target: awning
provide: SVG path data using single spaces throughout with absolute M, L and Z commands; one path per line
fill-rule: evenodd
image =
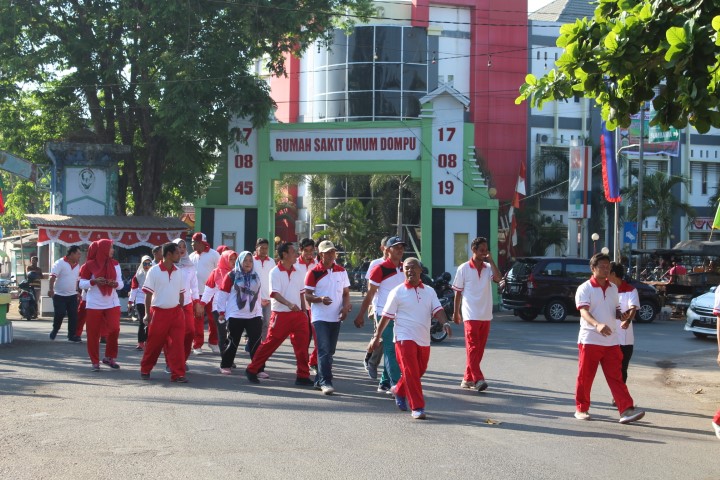
M 112 239 L 115 245 L 126 248 L 132 248 L 140 246 L 154 246 L 169 242 L 186 234 L 188 227 L 185 223 L 176 218 L 132 216 L 103 216 L 77 215 L 73 216 L 57 215 L 35 215 L 27 214 L 26 218 L 38 228 L 38 238 L 37 245 L 41 246 L 54 242 L 68 246 L 82 244 L 88 244 L 101 239 Z

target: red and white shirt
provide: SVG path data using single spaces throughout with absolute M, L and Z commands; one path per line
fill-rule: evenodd
M 270 273 L 276 265 L 274 259 L 269 256 L 263 259 L 262 259 L 256 255 L 253 256 L 254 264 L 254 271 L 259 274 L 261 286 L 260 291 L 262 300 L 270 300 Z
M 109 309 L 121 306 L 116 292 L 124 287 L 124 283 L 122 279 L 122 273 L 119 264 L 115 264 L 115 269 L 117 286 L 111 295 L 106 296 L 102 294 L 98 286 L 94 284 L 95 275 L 93 274 L 90 279 L 79 279 L 79 288 L 87 290 L 86 299 L 86 309 Z
M 55 262 L 51 269 L 50 277 L 55 278 L 54 289 L 54 294 L 61 296 L 70 296 L 77 295 L 77 289 L 80 267 L 77 263 L 74 265 L 67 261 L 67 257 L 63 257 Z
M 492 310 L 493 304 L 491 283 L 493 277 L 492 268 L 488 262 L 481 262 L 481 268 L 476 268 L 474 262 L 471 260 L 464 263 L 458 267 L 452 286 L 453 290 L 461 292 L 462 296 L 461 312 L 464 321 L 475 320 L 490 321 L 493 317 Z
M 365 275 L 366 281 L 370 282 L 370 275 L 375 266 L 385 261 L 385 258 L 381 257 L 373 260 L 369 263 L 368 269 Z M 377 293 L 373 298 L 371 302 L 372 307 L 374 312 L 376 312 L 377 306 Z
M 425 286 L 422 282 L 416 287 L 405 281 L 400 285 L 396 286 L 389 294 L 382 315 L 394 320 L 394 342 L 409 340 L 413 341 L 420 346 L 430 346 L 430 330 L 432 316 L 442 308 L 436 293 L 433 289 Z
M 134 276 L 131 281 L 131 289 L 128 300 L 136 304 L 141 303 L 141 304 L 145 302 L 145 294 L 142 290 L 142 286 L 138 283 L 137 276 Z
M 198 253 L 194 251 L 188 256 L 195 266 L 196 270 L 196 280 L 199 290 L 199 294 L 203 294 L 205 283 L 210 275 L 210 274 L 218 265 L 220 258 L 220 254 L 212 248 L 206 252 Z
M 309 271 L 305 277 L 305 289 L 310 292 L 319 297 L 328 297 L 332 300 L 332 304 L 315 303 L 311 304 L 312 315 L 311 319 L 313 323 L 318 321 L 331 322 L 340 322 L 340 314 L 343 307 L 343 294 L 345 289 L 350 287 L 350 283 L 346 270 L 335 263 L 327 270 L 321 263 L 317 263 L 313 269 Z
M 168 271 L 163 262 L 150 268 L 147 274 L 142 290 L 147 294 L 152 294 L 152 299 L 151 306 L 157 308 L 170 309 L 180 306 L 180 294 L 185 293 L 184 284 L 185 284 L 182 271 L 173 265 Z
M 303 256 L 299 256 L 294 266 L 299 271 L 300 271 L 304 278 L 306 277 L 308 272 L 312 270 L 318 264 L 318 260 L 314 259 L 309 263 L 305 263 L 302 257 Z M 311 310 L 310 304 L 306 304 L 307 310 Z
M 620 312 L 624 313 L 634 306 L 638 311 L 640 307 L 639 295 L 637 289 L 628 283 L 623 281 L 618 289 L 619 298 Z M 621 329 L 622 320 L 616 319 L 618 339 L 620 345 L 633 345 L 634 341 L 633 322 L 630 322 L 627 329 Z
M 284 267 L 282 263 L 280 263 L 270 271 L 269 281 L 271 304 L 271 310 L 277 312 L 291 312 L 290 308 L 276 300 L 275 294 L 279 294 L 292 304 L 302 308 L 301 298 L 304 293 L 304 278 L 301 273 L 292 266 L 289 270 Z
M 375 311 L 379 313 L 382 312 L 387 300 L 389 294 L 391 290 L 405 282 L 405 278 L 402 272 L 402 263 L 398 266 L 393 263 L 389 258 L 378 264 L 371 270 L 369 278 L 370 283 L 378 287 L 375 297 L 377 301 L 375 304 Z
M 607 325 L 613 332 L 608 337 L 601 334 L 581 317 L 578 343 L 605 346 L 613 346 L 618 345 L 618 341 L 616 321 L 616 314 L 619 304 L 618 288 L 608 280 L 603 287 L 593 277 L 579 286 L 576 292 L 575 299 L 577 309 L 586 308 L 597 322 Z

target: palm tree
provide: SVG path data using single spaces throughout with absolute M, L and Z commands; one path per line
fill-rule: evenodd
M 549 247 L 555 245 L 562 249 L 566 248 L 567 240 L 567 234 L 564 223 L 557 221 L 551 221 L 547 223 L 546 218 L 535 205 L 530 203 L 517 212 L 518 223 L 522 225 L 523 233 L 519 238 L 520 250 L 529 255 L 540 256 L 544 256 Z
M 685 202 L 680 201 L 673 192 L 673 188 L 679 185 L 682 188 L 688 188 L 689 180 L 682 176 L 669 175 L 663 172 L 658 171 L 645 177 L 643 183 L 643 213 L 656 215 L 659 228 L 659 243 L 670 247 L 670 238 L 674 213 L 678 210 L 688 217 L 688 223 L 695 219 L 696 211 L 692 206 Z M 623 197 L 628 199 L 628 218 L 636 218 L 638 210 L 638 199 L 637 182 L 623 193 Z M 632 171 L 633 176 L 637 177 L 637 171 Z

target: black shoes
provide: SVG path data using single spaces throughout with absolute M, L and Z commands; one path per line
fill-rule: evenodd
M 314 386 L 314 382 L 309 378 L 303 378 L 297 377 L 295 381 L 295 385 L 300 386 Z
M 246 369 L 245 374 L 248 380 L 252 383 L 260 384 L 260 381 L 257 374 L 253 373 Z

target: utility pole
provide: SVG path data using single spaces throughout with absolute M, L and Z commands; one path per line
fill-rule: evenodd
M 642 241 L 643 201 L 643 181 L 645 173 L 643 158 L 644 160 L 644 147 L 646 102 L 643 102 L 640 112 L 640 137 L 639 146 L 638 169 L 638 196 L 637 219 L 637 229 L 638 249 L 643 249 Z

